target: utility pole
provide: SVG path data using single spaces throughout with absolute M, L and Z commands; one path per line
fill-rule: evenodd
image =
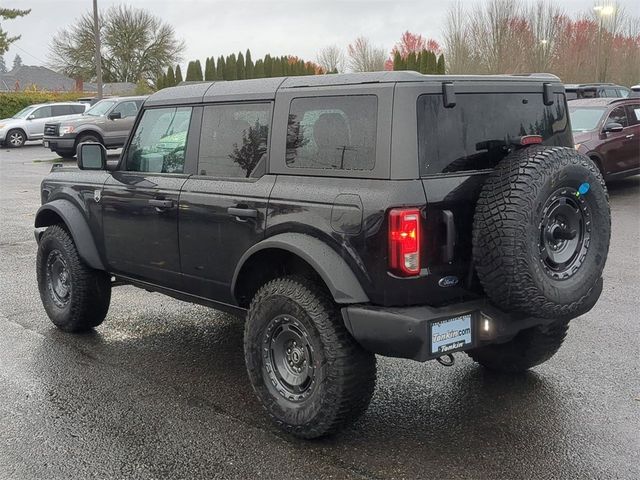
M 98 13 L 97 0 L 93 0 L 93 10 L 94 26 L 95 48 L 95 61 L 96 69 L 97 91 L 97 99 L 101 100 L 103 96 L 102 79 L 101 58 L 100 49 L 101 51 L 100 42 L 100 34 L 98 17 Z

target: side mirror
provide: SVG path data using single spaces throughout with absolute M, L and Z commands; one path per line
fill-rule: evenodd
M 122 116 L 121 112 L 111 112 L 110 114 L 109 112 L 108 118 L 112 120 L 118 119 L 122 118 Z
M 93 142 L 79 144 L 77 148 L 77 160 L 78 168 L 82 170 L 102 170 L 106 169 L 107 161 L 107 154 L 106 149 L 102 144 Z
M 27 119 L 28 120 L 34 120 L 36 118 L 35 115 L 32 114 L 28 116 Z
M 613 132 L 619 132 L 623 131 L 624 127 L 620 124 L 615 122 L 611 122 L 606 124 L 603 131 L 606 133 Z

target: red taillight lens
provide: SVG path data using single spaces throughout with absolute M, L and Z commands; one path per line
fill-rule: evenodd
M 389 268 L 395 273 L 407 276 L 418 275 L 420 271 L 420 213 L 418 209 L 394 209 L 389 212 Z

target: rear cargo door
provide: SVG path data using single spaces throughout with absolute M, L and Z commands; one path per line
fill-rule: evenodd
M 420 171 L 427 201 L 427 248 L 428 267 L 432 273 L 438 275 L 442 286 L 459 282 L 471 286 L 473 275 L 471 237 L 475 205 L 487 173 L 514 148 L 513 143 L 524 135 L 540 135 L 545 145 L 572 146 L 573 141 L 568 123 L 564 95 L 560 93 L 555 94 L 551 105 L 544 105 L 542 87 L 539 83 L 521 87 L 521 91 L 508 91 L 504 93 L 474 92 L 471 87 L 456 87 L 455 104 L 445 107 L 443 96 L 439 94 L 426 94 L 418 97 L 417 105 L 418 127 L 418 151 Z

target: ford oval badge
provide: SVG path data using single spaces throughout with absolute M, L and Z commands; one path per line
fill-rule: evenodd
M 446 276 L 442 278 L 441 278 L 438 283 L 440 287 L 452 287 L 457 285 L 459 281 L 458 277 L 454 276 Z

